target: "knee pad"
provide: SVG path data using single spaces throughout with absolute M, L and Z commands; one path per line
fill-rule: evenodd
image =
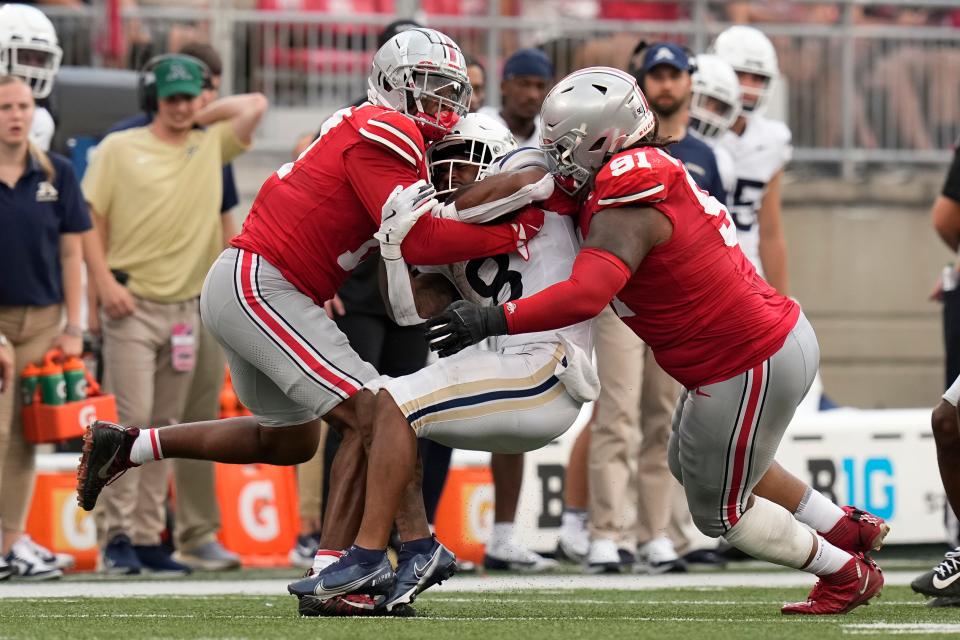
M 815 536 L 796 520 L 791 513 L 781 506 L 754 495 L 754 503 L 731 529 L 723 534 L 728 542 L 739 549 L 757 558 L 781 565 L 798 569 L 804 566 L 813 548 Z

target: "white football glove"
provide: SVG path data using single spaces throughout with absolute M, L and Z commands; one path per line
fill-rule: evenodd
M 432 185 L 421 179 L 405 188 L 401 185 L 397 185 L 383 205 L 381 213 L 381 225 L 374 237 L 380 242 L 381 256 L 387 260 L 402 260 L 401 244 L 406 235 L 421 216 L 440 208 L 440 203 L 433 197 L 436 190 Z

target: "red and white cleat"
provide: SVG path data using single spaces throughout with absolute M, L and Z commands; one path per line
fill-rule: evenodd
M 883 519 L 870 513 L 851 506 L 841 507 L 846 515 L 837 522 L 831 530 L 825 533 L 821 532 L 822 537 L 835 546 L 852 554 L 861 553 L 867 553 L 880 549 L 890 529 Z
M 874 561 L 858 553 L 839 571 L 821 578 L 813 588 L 805 602 L 785 604 L 781 609 L 783 615 L 825 615 L 844 614 L 863 604 L 867 604 L 870 599 L 880 594 L 884 583 L 882 572 Z

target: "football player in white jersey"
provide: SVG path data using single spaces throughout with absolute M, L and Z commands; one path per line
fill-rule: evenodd
M 719 56 L 711 54 L 701 54 L 696 57 L 692 81 L 689 125 L 691 133 L 711 146 L 714 152 L 724 189 L 729 195 L 735 192 L 737 177 L 733 158 L 720 141 L 737 120 L 741 113 L 741 92 L 738 77 L 732 67 Z
M 0 9 L 0 74 L 22 77 L 30 85 L 36 100 L 43 100 L 49 96 L 62 58 L 62 53 L 54 26 L 44 13 L 34 7 L 23 4 L 5 4 Z M 55 124 L 50 112 L 44 107 L 37 105 L 30 133 L 30 140 L 43 151 L 48 151 L 54 134 Z
M 736 184 L 728 196 L 728 206 L 738 230 L 738 240 L 743 251 L 766 280 L 782 294 L 788 294 L 786 251 L 781 222 L 781 186 L 784 167 L 792 156 L 791 133 L 786 124 L 765 117 L 764 112 L 771 90 L 779 75 L 777 55 L 771 42 L 761 31 L 749 26 L 735 25 L 719 34 L 711 47 L 711 51 L 732 66 L 740 80 L 742 111 L 730 129 L 720 140 L 720 145 L 733 156 L 736 173 Z
M 412 429 L 413 437 L 428 438 L 455 448 L 517 453 L 542 447 L 566 431 L 577 418 L 583 403 L 597 399 L 600 385 L 590 357 L 593 347 L 592 320 L 556 331 L 497 337 L 488 350 L 473 348 L 442 359 L 413 374 L 393 379 L 381 375 L 366 386 L 379 394 L 372 421 L 374 439 L 381 429 Z M 546 211 L 543 228 L 529 244 L 529 253 L 484 257 L 439 268 L 420 269 L 421 274 L 413 278 L 399 251 L 399 242 L 416 219 L 428 209 L 414 204 L 410 210 L 385 212 L 379 233 L 391 308 L 398 324 L 417 324 L 445 307 L 455 293 L 479 305 L 505 304 L 569 277 L 580 244 L 570 217 Z M 425 517 L 410 533 L 400 526 L 403 544 L 396 576 L 383 552 L 396 509 L 372 509 L 369 498 L 356 544 L 338 561 L 288 588 L 302 599 L 322 601 L 353 593 L 361 582 L 369 595 L 373 586 L 387 595 L 379 606 L 388 611 L 412 601 L 422 590 L 445 579 L 457 569 L 453 555 L 430 536 Z M 515 170 L 544 157 L 538 149 L 507 156 L 502 166 L 490 167 L 497 148 L 506 151 L 515 144 L 509 131 L 496 120 L 478 113 L 463 117 L 451 134 L 429 151 L 431 174 L 442 195 L 500 169 Z M 367 496 L 389 485 L 406 487 L 409 478 L 387 475 L 371 459 L 367 480 Z M 488 222 L 484 214 L 469 219 L 461 211 L 460 218 L 478 223 Z M 416 462 L 413 457 L 407 461 L 412 472 Z M 433 189 L 423 190 L 428 199 Z

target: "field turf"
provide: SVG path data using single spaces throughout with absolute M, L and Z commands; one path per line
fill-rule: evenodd
M 595 590 L 505 591 L 501 593 L 429 592 L 416 601 L 416 618 L 299 618 L 292 596 L 243 596 L 91 598 L 12 598 L 0 600 L 0 638 L 132 639 L 145 637 L 160 638 L 350 639 L 381 638 L 388 640 L 502 640 L 648 638 L 666 639 L 793 638 L 885 637 L 893 634 L 932 637 L 960 637 L 960 608 L 926 608 L 923 599 L 902 586 L 887 586 L 881 599 L 846 616 L 808 618 L 780 616 L 780 603 L 804 599 L 806 588 L 694 588 L 635 591 Z

